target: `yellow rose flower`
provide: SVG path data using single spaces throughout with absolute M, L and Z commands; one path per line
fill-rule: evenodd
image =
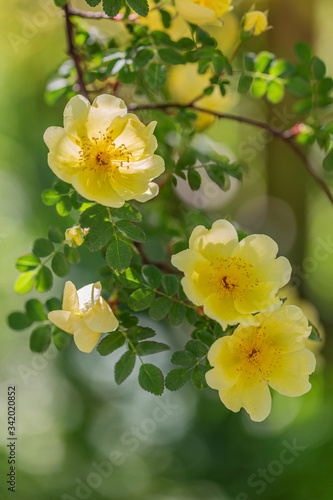
M 169 69 L 167 85 L 169 93 L 173 100 L 182 104 L 187 104 L 202 94 L 204 89 L 210 84 L 209 79 L 212 75 L 206 74 L 199 74 L 197 64 L 188 64 L 184 65 L 174 66 Z M 215 87 L 214 92 L 210 95 L 205 96 L 198 100 L 195 104 L 200 107 L 219 112 L 225 112 L 233 108 L 236 104 L 238 100 L 236 94 L 228 92 L 223 98 L 218 87 Z M 199 112 L 195 125 L 197 130 L 203 130 L 215 122 L 216 118 L 208 113 Z
M 74 341 L 78 349 L 83 352 L 90 353 L 97 343 L 101 334 L 113 331 L 117 328 L 119 324 L 110 307 L 107 303 L 101 296 L 101 286 L 100 282 L 88 285 L 82 288 L 77 291 L 73 283 L 67 280 L 65 287 L 62 306 L 62 310 L 52 311 L 48 314 L 48 319 L 58 327 L 66 332 L 74 335 Z
M 210 387 L 219 391 L 220 400 L 229 409 L 237 413 L 242 406 L 248 413 L 253 421 L 261 422 L 269 415 L 271 408 L 271 398 L 269 386 L 283 395 L 294 397 L 304 394 L 310 390 L 309 375 L 315 370 L 315 355 L 305 347 L 306 340 L 311 332 L 307 319 L 299 308 L 295 306 L 281 306 L 277 311 L 261 313 L 255 316 L 255 324 L 250 326 L 239 326 L 232 335 L 223 337 L 214 342 L 208 353 L 208 359 L 213 369 L 207 372 L 206 377 L 207 382 Z
M 80 246 L 84 243 L 86 231 L 80 227 L 78 226 L 73 226 L 72 228 L 68 228 L 65 233 L 65 239 L 67 244 L 72 247 L 76 247 Z
M 164 171 L 164 162 L 162 158 L 153 154 L 157 146 L 157 141 L 153 134 L 156 122 L 152 122 L 147 126 L 143 125 L 136 115 L 127 113 L 126 104 L 120 99 L 111 95 L 102 95 L 97 97 L 91 106 L 87 99 L 79 95 L 71 98 L 64 110 L 64 128 L 58 127 L 49 127 L 44 134 L 44 140 L 50 151 L 48 155 L 48 163 L 53 172 L 62 180 L 73 185 L 77 192 L 87 199 L 112 207 L 121 207 L 125 201 L 133 199 L 142 202 L 148 201 L 158 194 L 158 185 L 151 181 Z
M 220 18 L 230 10 L 231 6 L 231 0 L 175 0 L 176 9 L 181 16 L 189 23 L 202 26 L 202 25 L 217 24 Z
M 257 36 L 264 32 L 267 28 L 268 24 L 267 16 L 264 12 L 258 11 L 251 11 L 247 13 L 246 14 L 244 20 L 244 27 L 243 25 L 244 31 L 248 32 L 253 30 L 253 34 Z
M 189 242 L 189 248 L 173 256 L 171 261 L 173 265 L 186 275 L 181 281 L 186 296 L 197 306 L 204 306 L 204 313 L 209 317 L 217 321 L 225 330 L 228 325 L 245 324 L 254 324 L 256 320 L 254 313 L 278 308 L 282 302 L 276 295 L 279 289 L 289 281 L 291 273 L 291 267 L 289 261 L 284 257 L 276 258 L 278 247 L 274 240 L 265 235 L 251 235 L 238 242 L 237 232 L 231 223 L 225 220 L 218 220 L 213 225 L 210 231 L 203 226 L 197 226 L 192 233 Z

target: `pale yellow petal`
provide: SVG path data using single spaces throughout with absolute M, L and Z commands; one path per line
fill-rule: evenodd
M 280 299 L 276 297 L 276 288 L 275 283 L 267 282 L 269 283 L 259 283 L 250 290 L 246 290 L 241 294 L 237 295 L 234 302 L 235 308 L 241 313 L 246 314 L 257 313 L 255 312 L 266 310 L 272 306 L 275 308 L 279 307 L 281 303 Z
M 68 333 L 73 334 L 76 326 L 80 320 L 80 318 L 69 311 L 64 311 L 58 310 L 56 311 L 51 311 L 48 315 L 48 319 L 59 328 L 64 331 Z
M 239 323 L 246 325 L 250 325 L 256 322 L 255 316 L 250 314 L 246 315 L 241 313 L 235 308 L 233 299 L 231 295 L 222 297 L 219 293 L 214 293 L 204 300 L 204 311 L 207 316 L 216 321 L 221 325 L 223 329 L 226 329 L 228 325 L 235 325 Z
M 97 283 L 87 285 L 84 287 L 78 290 L 78 297 L 80 310 L 81 314 L 85 314 L 91 309 L 92 309 L 101 296 L 101 282 L 95 282 Z
M 133 195 L 132 199 L 142 203 L 146 202 L 152 199 L 157 196 L 159 192 L 159 188 L 158 184 L 151 182 L 148 184 L 148 188 L 143 194 Z
M 48 155 L 48 163 L 51 169 L 55 174 L 58 177 L 65 182 L 70 183 L 72 176 L 76 174 L 81 168 L 79 152 L 80 152 L 80 148 L 72 141 L 70 139 L 64 129 L 60 127 L 49 127 L 44 134 L 44 140 L 50 151 Z
M 103 94 L 95 98 L 91 106 L 87 120 L 87 127 L 89 135 L 94 135 L 100 131 L 104 133 L 108 127 L 113 128 L 113 120 L 117 117 L 122 117 L 126 115 L 127 111 L 127 107 L 123 100 L 112 95 L 107 94 Z
M 92 330 L 85 324 L 83 320 L 80 320 L 76 326 L 74 332 L 74 341 L 78 349 L 82 352 L 86 353 L 90 353 L 93 349 L 97 343 L 100 337 L 101 333 L 96 332 Z
M 230 337 L 222 337 L 214 342 L 214 343 L 210 348 L 208 355 L 208 360 L 213 368 L 206 373 L 206 379 L 207 383 L 211 388 L 222 391 L 231 388 L 237 381 L 240 374 L 239 369 L 241 364 L 238 352 L 230 348 Z
M 130 155 L 130 161 L 137 161 L 143 158 L 145 155 L 153 153 L 157 147 L 157 143 L 156 138 L 152 135 L 155 125 L 155 121 L 150 127 L 146 127 L 139 119 L 136 115 L 128 114 L 123 119 L 125 122 L 125 126 L 119 136 L 114 138 L 115 147 L 118 148 L 124 144 L 126 148 L 126 153 Z
M 249 378 L 245 375 L 241 375 L 234 386 L 224 391 L 220 391 L 219 394 L 221 400 L 226 407 L 232 411 L 238 412 L 242 406 L 247 412 L 253 421 L 260 422 L 267 418 L 271 410 L 271 396 L 268 386 L 258 377 Z
M 229 256 L 238 245 L 238 239 L 237 232 L 232 224 L 224 219 L 215 221 L 210 230 L 206 230 L 203 226 L 198 226 L 192 233 L 189 244 L 191 249 L 199 251 L 202 255 L 210 261 L 214 259 Z
M 164 161 L 160 156 L 154 155 L 152 156 L 140 161 L 130 163 L 128 167 L 119 167 L 117 171 L 114 174 L 112 181 L 112 186 L 119 195 L 126 200 L 131 199 L 135 196 L 144 194 L 148 191 L 149 195 L 149 185 L 152 180 L 164 172 Z
M 258 319 L 266 328 L 269 331 L 272 342 L 279 347 L 282 352 L 292 352 L 304 348 L 306 339 L 308 338 L 311 333 L 311 329 L 306 318 L 300 308 L 296 306 L 284 305 L 272 313 L 262 313 L 258 315 Z
M 176 0 L 176 6 L 177 10 L 182 17 L 188 22 L 192 24 L 198 25 L 211 24 L 218 24 L 219 22 L 216 17 L 215 11 L 209 8 L 199 5 L 198 5 L 191 1 L 185 0 Z
M 62 307 L 64 311 L 69 311 L 75 314 L 79 314 L 80 312 L 79 300 L 76 288 L 74 284 L 70 281 L 67 281 L 65 285 L 63 297 Z
M 282 356 L 279 362 L 279 367 L 275 369 L 269 378 L 268 382 L 271 387 L 283 395 L 295 397 L 306 393 L 311 389 L 311 385 L 309 381 L 309 375 L 314 371 L 316 363 L 315 355 L 308 349 L 304 347 L 304 349 L 286 354 Z
M 124 199 L 119 196 L 112 186 L 108 177 L 104 174 L 92 172 L 89 173 L 85 172 L 80 172 L 71 179 L 71 183 L 78 193 L 89 200 L 95 201 L 103 205 L 115 208 L 121 207 L 124 203 Z
M 70 99 L 65 108 L 64 113 L 64 127 L 67 134 L 74 138 L 79 138 L 83 136 L 87 136 L 87 120 L 90 108 L 90 104 L 88 100 L 84 96 L 80 95 L 76 95 Z
M 100 297 L 92 308 L 83 317 L 84 322 L 90 329 L 98 332 L 105 333 L 113 331 L 117 328 L 119 324 L 110 307 L 104 299 Z

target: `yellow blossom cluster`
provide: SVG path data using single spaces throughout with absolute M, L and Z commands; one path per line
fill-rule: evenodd
M 189 242 L 189 248 L 173 256 L 172 261 L 173 265 L 184 273 L 182 284 L 185 294 L 196 306 L 202 306 L 205 314 L 219 323 L 225 331 L 230 326 L 238 325 L 232 335 L 227 335 L 215 341 L 207 355 L 212 368 L 206 375 L 208 385 L 219 392 L 220 400 L 231 410 L 237 412 L 243 406 L 253 421 L 263 421 L 271 411 L 271 397 L 268 385 L 284 395 L 298 396 L 307 392 L 311 387 L 309 376 L 315 369 L 315 355 L 305 346 L 312 328 L 300 308 L 290 305 L 284 305 L 278 295 L 279 290 L 289 281 L 291 273 L 290 262 L 284 257 L 277 257 L 278 246 L 270 237 L 263 235 L 255 235 L 247 236 L 239 242 L 237 232 L 232 224 L 225 220 L 217 220 L 209 230 L 202 226 L 197 226 L 192 233 Z

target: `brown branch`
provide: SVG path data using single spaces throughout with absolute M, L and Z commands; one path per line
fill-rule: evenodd
M 106 19 L 117 21 L 120 21 L 124 19 L 124 14 L 120 13 L 116 15 L 118 16 L 113 17 L 109 16 L 103 12 L 94 12 L 84 11 L 79 9 L 73 8 L 68 8 L 69 17 L 70 16 L 77 16 L 82 18 L 86 18 L 95 20 Z M 128 19 L 129 21 L 133 21 L 139 17 L 139 15 L 135 13 L 129 15 Z
M 106 14 L 103 12 L 93 12 L 83 11 L 78 9 L 72 8 L 68 8 L 68 12 L 69 16 L 76 16 L 84 18 L 95 19 L 105 19 L 120 20 L 121 16 L 111 17 Z
M 77 73 L 77 85 L 78 83 L 80 93 L 83 95 L 91 102 L 90 96 L 88 91 L 85 85 L 83 76 L 83 72 L 81 68 L 78 54 L 77 54 L 73 39 L 74 37 L 74 31 L 73 24 L 70 18 L 70 9 L 67 3 L 63 8 L 65 14 L 66 30 L 67 39 L 68 47 L 68 53 L 72 59 L 74 63 Z
M 197 112 L 207 113 L 220 119 L 228 119 L 260 128 L 264 130 L 274 137 L 283 141 L 299 156 L 308 172 L 324 192 L 333 206 L 333 195 L 329 188 L 322 178 L 317 173 L 313 168 L 304 152 L 294 141 L 295 134 L 291 134 L 290 130 L 282 131 L 276 128 L 272 127 L 266 123 L 254 119 L 227 113 L 222 113 L 197 106 L 191 103 L 187 105 L 178 103 L 149 103 L 151 104 L 137 105 L 133 105 L 129 107 L 130 111 L 148 110 L 161 109 L 159 110 L 176 109 L 191 109 Z

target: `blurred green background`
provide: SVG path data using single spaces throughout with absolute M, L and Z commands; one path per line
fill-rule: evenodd
M 0 255 L 1 347 L 0 353 L 1 387 L 0 498 L 10 498 L 6 483 L 8 449 L 6 445 L 7 386 L 13 383 L 17 385 L 17 490 L 15 496 L 18 500 L 44 500 L 81 498 L 123 500 L 183 500 L 310 499 L 332 500 L 333 491 L 331 461 L 333 450 L 333 393 L 332 348 L 333 210 L 324 196 L 313 183 L 295 157 L 280 144 L 270 142 L 266 148 L 258 131 L 229 122 L 216 124 L 209 130 L 209 136 L 234 155 L 248 161 L 251 168 L 242 186 L 234 186 L 230 194 L 222 195 L 209 206 L 211 219 L 228 215 L 247 230 L 268 233 L 278 241 L 282 253 L 289 256 L 295 268 L 295 276 L 302 279 L 301 293 L 316 306 L 327 334 L 323 357 L 312 379 L 313 387 L 309 394 L 295 399 L 273 394 L 273 413 L 261 424 L 252 423 L 245 413 L 233 414 L 222 406 L 215 391 L 196 392 L 190 387 L 156 398 L 140 390 L 134 374 L 118 389 L 113 379 L 114 357 L 101 358 L 97 352 L 85 356 L 72 346 L 67 352 L 58 354 L 55 347 L 42 356 L 29 352 L 29 334 L 10 331 L 5 323 L 8 312 L 20 309 L 26 299 L 15 294 L 12 287 L 17 275 L 14 265 L 16 256 L 27 252 L 34 238 L 45 235 L 50 222 L 69 227 L 71 220 L 60 220 L 54 209 L 41 205 L 40 192 L 51 185 L 54 177 L 47 165 L 42 134 L 48 126 L 62 123 L 63 102 L 54 108 L 46 106 L 43 96 L 46 81 L 58 64 L 66 58 L 63 19 L 51 0 L 33 1 L 15 0 L 1 7 L 0 24 L 2 34 L 0 84 Z M 258 9 L 270 8 L 269 21 L 275 28 L 251 44 L 254 50 L 266 48 L 283 56 L 291 56 L 293 42 L 300 39 L 312 40 L 317 54 L 325 60 L 329 74 L 333 73 L 332 42 L 333 3 L 329 0 L 272 0 L 268 3 L 258 0 Z M 243 100 L 236 111 L 271 121 L 278 111 L 262 103 Z M 82 263 L 69 276 L 78 287 L 97 280 L 96 275 L 85 253 Z M 161 324 L 159 335 L 178 348 L 190 334 L 185 327 L 171 330 Z M 63 283 L 57 279 L 50 296 L 61 296 Z M 165 373 L 169 368 L 168 355 L 159 354 L 160 365 Z M 313 151 L 312 162 L 319 167 L 319 152 Z M 115 29 L 114 23 L 103 22 L 102 30 Z M 251 4 L 238 1 L 237 10 L 244 10 Z M 149 324 L 149 319 L 142 315 L 141 324 Z

